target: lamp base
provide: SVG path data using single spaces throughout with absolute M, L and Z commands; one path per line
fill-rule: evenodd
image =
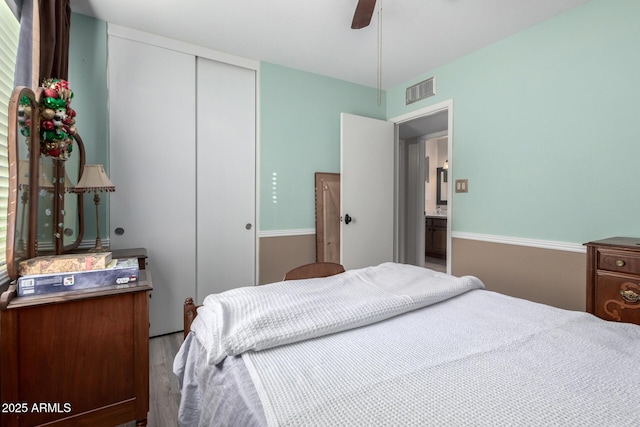
M 95 245 L 93 248 L 89 249 L 89 252 L 103 252 L 108 249 L 104 247 L 103 248 L 102 242 L 100 237 L 98 237 L 97 236 Z

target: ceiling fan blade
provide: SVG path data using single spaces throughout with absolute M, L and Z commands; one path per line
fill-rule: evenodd
M 369 25 L 375 8 L 376 0 L 359 0 L 355 11 L 351 27 L 353 29 L 358 29 L 363 28 Z

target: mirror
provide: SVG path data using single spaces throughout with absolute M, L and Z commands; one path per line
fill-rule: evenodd
M 64 253 L 77 248 L 81 243 L 84 229 L 83 196 L 72 192 L 73 187 L 77 184 L 84 168 L 85 160 L 85 153 L 84 144 L 80 136 L 76 134 L 74 138 L 75 146 L 70 157 L 64 161 L 41 155 L 40 162 L 38 209 L 37 232 L 40 253 Z M 56 187 L 57 181 L 61 184 Z
M 76 249 L 80 244 L 83 238 L 84 228 L 83 194 L 66 191 L 64 197 L 64 207 L 63 248 L 63 252 L 67 252 Z M 65 187 L 70 189 L 78 183 L 83 172 L 86 159 L 84 143 L 80 135 L 76 133 L 73 137 L 76 147 L 71 158 L 66 161 L 65 166 Z
M 35 94 L 31 89 L 24 87 L 16 87 L 12 93 L 9 106 L 8 161 L 9 192 L 8 197 L 6 257 L 8 274 L 11 280 L 17 279 L 19 261 L 33 257 L 37 254 L 37 239 L 36 235 L 37 219 L 31 212 L 37 212 L 38 195 L 39 121 L 39 109 Z
M 50 157 L 41 156 L 39 160 L 39 185 L 37 219 L 37 236 L 39 244 L 39 253 L 54 253 L 54 241 L 53 237 L 55 220 L 54 215 L 55 209 L 54 205 L 55 195 L 54 187 L 55 177 L 55 167 L 54 160 Z
M 448 171 L 440 167 L 437 170 L 437 196 L 436 205 L 447 205 L 448 189 Z

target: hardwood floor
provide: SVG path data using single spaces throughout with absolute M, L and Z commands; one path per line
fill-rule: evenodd
M 425 264 L 424 266 L 431 269 L 436 271 L 445 272 L 446 274 L 446 260 L 444 259 L 435 258 L 431 257 L 425 257 Z
M 180 395 L 177 379 L 172 370 L 173 361 L 183 341 L 183 332 L 156 337 L 150 339 L 150 405 L 148 417 L 148 427 L 177 427 L 177 418 Z M 118 427 L 135 427 L 135 422 L 129 422 Z

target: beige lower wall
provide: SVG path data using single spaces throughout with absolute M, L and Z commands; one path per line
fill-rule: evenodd
M 472 275 L 479 277 L 490 290 L 566 309 L 584 311 L 586 306 L 586 254 L 559 250 L 538 248 L 457 238 L 452 238 L 452 274 L 457 276 Z M 287 271 L 304 264 L 315 262 L 316 257 L 315 234 L 304 235 L 265 237 L 259 239 L 260 260 L 259 265 L 259 284 L 269 283 L 281 280 Z
M 487 289 L 513 296 L 566 309 L 584 311 L 586 307 L 586 253 L 580 253 L 558 250 L 453 238 L 451 261 L 452 274 L 456 276 L 473 275 L 479 278 L 484 282 Z
M 305 264 L 316 262 L 316 243 L 315 234 L 307 235 L 261 237 L 259 240 L 259 277 L 258 284 L 264 284 L 282 280 L 286 272 L 292 269 Z

